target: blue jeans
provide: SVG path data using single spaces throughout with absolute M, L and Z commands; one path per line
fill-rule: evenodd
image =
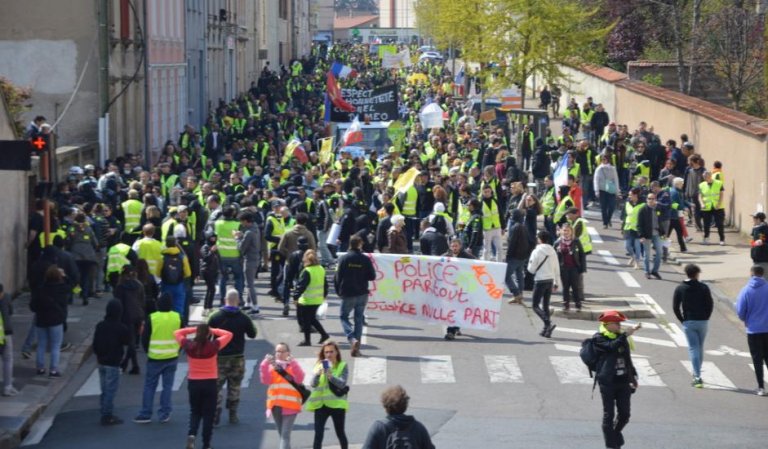
M 689 357 L 691 361 L 692 369 L 694 377 L 701 377 L 701 368 L 703 357 L 703 349 L 708 327 L 708 320 L 687 320 L 682 323 L 684 332 L 688 343 L 688 347 Z
M 349 341 L 355 340 L 360 341 L 362 336 L 363 329 L 364 315 L 368 300 L 368 294 L 342 298 L 340 315 L 340 319 L 344 333 Z M 354 310 L 354 328 L 349 319 L 349 314 Z
M 100 409 L 102 417 L 109 417 L 113 415 L 114 407 L 114 399 L 119 386 L 120 374 L 120 368 L 116 366 L 99 365 L 98 370 L 99 374 L 101 391 L 100 400 Z
M 523 271 L 526 261 L 521 259 L 509 259 L 507 263 L 505 278 L 505 282 L 511 293 L 515 296 L 521 295 L 523 293 L 524 281 L 524 271 Z
M 639 262 L 642 255 L 642 245 L 637 235 L 634 231 L 625 231 L 625 248 L 632 258 Z
M 243 264 L 241 260 L 229 258 L 225 259 L 223 257 L 220 261 L 220 270 L 219 291 L 220 297 L 223 303 L 226 292 L 226 288 L 228 277 L 228 269 L 232 274 L 234 283 L 234 287 L 238 292 L 242 301 L 244 285 L 244 279 Z
M 318 247 L 320 251 L 322 258 L 322 264 L 327 265 L 333 263 L 334 259 L 326 242 L 328 237 L 329 232 L 320 230 L 318 232 Z
M 662 251 L 663 251 L 661 239 L 659 235 L 655 235 L 650 239 L 645 239 L 643 243 L 645 253 L 644 256 L 644 264 L 645 272 L 649 274 L 652 273 L 657 273 L 660 267 Z M 654 250 L 653 259 L 653 268 L 650 270 L 650 262 L 651 247 L 652 245 Z
M 178 312 L 183 319 L 187 316 L 186 311 L 186 286 L 184 282 L 173 285 L 162 283 L 161 288 L 162 293 L 169 293 L 172 299 L 172 310 Z
M 146 373 L 143 391 L 142 407 L 139 416 L 151 418 L 155 392 L 160 378 L 162 375 L 162 390 L 160 396 L 160 405 L 159 414 L 161 418 L 169 416 L 172 410 L 171 397 L 174 377 L 177 366 L 177 358 L 169 360 L 153 360 L 149 359 L 146 368 Z
M 50 362 L 49 371 L 58 371 L 58 367 L 60 356 L 60 351 L 64 333 L 63 324 L 45 327 L 36 327 L 38 343 L 36 357 L 37 370 L 45 369 L 45 353 L 50 345 Z

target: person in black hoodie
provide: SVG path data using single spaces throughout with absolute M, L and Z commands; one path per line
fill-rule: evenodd
M 132 367 L 128 374 L 135 375 L 141 374 L 140 373 L 136 350 L 145 320 L 145 294 L 143 284 L 137 280 L 137 271 L 135 267 L 128 265 L 124 267 L 117 285 L 114 290 L 114 298 L 120 301 L 122 308 L 122 322 L 127 326 L 130 331 L 130 342 L 124 358 L 119 365 L 124 373 L 130 360 Z
M 112 299 L 107 304 L 105 318 L 96 325 L 92 345 L 93 351 L 97 358 L 101 389 L 100 406 L 102 425 L 114 425 L 121 424 L 123 420 L 113 415 L 113 402 L 119 386 L 121 362 L 123 358 L 125 345 L 136 344 L 132 339 L 130 329 L 122 322 L 123 308 L 119 299 Z
M 222 388 L 226 382 L 227 388 L 226 406 L 229 412 L 229 423 L 234 424 L 239 423 L 237 411 L 240 400 L 241 384 L 245 374 L 245 361 L 244 357 L 245 337 L 256 338 L 257 332 L 252 320 L 238 308 L 240 299 L 237 290 L 231 289 L 226 292 L 225 300 L 226 305 L 210 316 L 208 321 L 209 327 L 221 329 L 231 332 L 233 336 L 231 342 L 220 350 L 218 358 L 218 374 L 217 389 L 218 393 L 216 409 L 214 417 L 214 425 L 219 425 L 223 399 Z
M 304 254 L 309 248 L 309 242 L 307 238 L 301 235 L 297 240 L 298 249 L 292 252 L 288 257 L 285 264 L 284 277 L 284 287 L 282 292 L 283 296 L 283 316 L 288 316 L 290 312 L 290 294 L 294 287 L 299 275 L 303 268 L 302 262 Z
M 519 304 L 522 303 L 524 284 L 524 269 L 532 247 L 527 228 L 524 223 L 525 213 L 522 209 L 513 209 L 511 212 L 510 224 L 508 232 L 506 261 L 507 265 L 505 277 L 505 283 L 514 297 L 507 302 Z
M 714 304 L 709 287 L 705 284 L 699 281 L 701 270 L 696 264 L 687 264 L 684 269 L 687 279 L 675 288 L 673 299 L 673 308 L 675 315 L 682 325 L 688 342 L 688 350 L 691 361 L 693 378 L 692 386 L 696 388 L 703 388 L 703 383 L 701 377 L 701 368 L 704 352 L 703 348 L 708 326 L 708 322 L 711 316 Z
M 448 240 L 444 234 L 431 225 L 429 219 L 423 219 L 421 222 L 421 228 L 422 234 L 420 240 L 420 250 L 423 255 L 432 256 L 439 256 L 448 251 Z
M 405 415 L 409 402 L 409 397 L 405 389 L 399 385 L 389 387 L 381 394 L 381 402 L 387 414 L 385 419 L 375 421 L 369 430 L 362 449 L 385 449 L 391 434 L 399 432 L 400 440 L 406 440 L 404 446 L 422 449 L 434 449 L 435 447 L 425 426 L 411 415 Z
M 36 360 L 37 370 L 37 376 L 46 374 L 45 365 L 45 357 L 46 351 L 50 346 L 50 364 L 48 373 L 51 378 L 61 377 L 58 367 L 61 344 L 63 340 L 64 328 L 66 322 L 68 299 L 71 293 L 69 284 L 65 280 L 64 270 L 60 268 L 55 264 L 51 264 L 45 272 L 44 283 L 38 293 L 32 296 L 30 307 L 35 314 L 35 321 L 38 343 Z
M 351 357 L 360 357 L 360 344 L 364 322 L 364 314 L 368 299 L 369 291 L 369 282 L 376 280 L 376 273 L 371 259 L 362 252 L 363 240 L 358 236 L 353 236 L 350 240 L 350 247 L 348 252 L 339 259 L 334 278 L 334 288 L 338 296 L 342 299 L 340 315 L 341 324 L 345 334 L 351 346 Z M 354 327 L 349 320 L 349 315 L 354 309 Z

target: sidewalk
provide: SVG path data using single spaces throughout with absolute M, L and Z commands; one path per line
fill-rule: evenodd
M 21 441 L 27 434 L 32 426 L 67 384 L 70 378 L 91 354 L 92 333 L 96 324 L 104 315 L 106 303 L 111 298 L 111 294 L 106 294 L 100 299 L 92 299 L 89 306 L 82 306 L 78 299 L 68 309 L 67 330 L 63 341 L 73 344 L 71 348 L 61 353 L 59 369 L 63 377 L 56 379 L 50 379 L 46 376 L 36 376 L 35 351 L 29 360 L 22 358 L 21 349 L 31 324 L 32 313 L 29 308 L 30 293 L 24 293 L 13 300 L 14 315 L 12 316 L 14 353 L 14 386 L 21 393 L 14 397 L 0 397 L 0 449 L 9 449 L 18 447 Z M 50 358 L 46 356 L 46 369 Z

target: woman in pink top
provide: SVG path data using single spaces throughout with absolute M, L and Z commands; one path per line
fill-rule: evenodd
M 217 359 L 218 351 L 229 343 L 232 338 L 232 333 L 222 329 L 211 328 L 206 324 L 200 324 L 196 327 L 189 327 L 177 330 L 173 333 L 176 340 L 187 355 L 189 367 L 188 380 L 188 388 L 190 407 L 190 417 L 186 449 L 194 449 L 196 436 L 202 418 L 203 424 L 203 449 L 210 449 L 214 417 L 217 399 L 217 380 L 218 376 Z M 195 334 L 194 339 L 190 340 L 186 336 Z M 216 336 L 215 340 L 210 339 L 211 335 Z
M 281 376 L 275 370 L 280 368 L 290 374 L 295 382 L 302 383 L 305 375 L 297 361 L 291 357 L 290 350 L 286 343 L 277 343 L 274 355 L 267 353 L 260 365 L 260 379 L 262 384 L 268 385 L 267 400 L 267 417 L 273 416 L 280 439 L 279 449 L 290 449 L 290 436 L 297 414 L 302 410 L 301 395 Z

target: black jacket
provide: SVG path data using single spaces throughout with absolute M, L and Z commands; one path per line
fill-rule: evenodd
M 231 342 L 219 351 L 219 356 L 241 356 L 244 354 L 245 340 L 246 335 L 252 339 L 256 337 L 257 333 L 252 320 L 242 312 L 239 308 L 226 306 L 221 308 L 210 317 L 208 323 L 210 327 L 223 329 L 232 332 L 233 336 Z
M 637 374 L 631 358 L 629 345 L 626 334 L 620 334 L 616 339 L 611 339 L 599 333 L 594 334 L 596 348 L 601 354 L 597 367 L 596 380 L 600 385 L 607 386 L 612 386 L 622 382 L 631 383 L 636 382 Z M 623 375 L 618 375 L 617 370 L 617 363 L 622 358 L 625 367 Z
M 369 282 L 376 280 L 376 272 L 371 261 L 368 256 L 357 250 L 350 249 L 346 254 L 339 259 L 334 279 L 334 288 L 338 296 L 342 298 L 366 295 L 369 293 Z
M 114 290 L 113 296 L 120 301 L 122 308 L 122 321 L 124 324 L 131 325 L 145 320 L 145 296 L 144 287 L 142 283 L 136 280 L 130 280 L 117 285 Z
M 707 285 L 697 280 L 691 279 L 687 279 L 676 287 L 673 296 L 673 307 L 675 315 L 680 322 L 691 320 L 709 320 L 713 310 L 713 301 L 710 290 Z
M 386 247 L 388 242 L 388 238 L 387 233 L 391 226 L 391 216 L 387 216 L 379 221 L 377 228 L 376 235 L 376 246 L 380 252 L 384 252 L 385 247 Z
M 411 446 L 415 449 L 434 449 L 435 447 L 425 426 L 418 421 L 413 416 L 405 415 L 389 415 L 383 420 L 379 420 L 375 421 L 369 430 L 364 444 L 361 449 L 385 449 L 388 436 L 398 430 L 407 433 L 411 442 Z
M 63 282 L 57 283 L 51 283 L 45 282 L 37 295 L 32 296 L 30 307 L 36 315 L 36 325 L 40 327 L 50 327 L 66 323 L 68 299 L 70 295 L 70 288 L 67 283 Z
M 478 211 L 470 216 L 470 220 L 466 225 L 464 231 L 464 247 L 470 249 L 476 248 L 482 245 L 484 239 L 482 221 L 482 216 Z M 479 257 L 479 254 L 475 255 Z
M 120 365 L 124 354 L 124 347 L 130 343 L 130 333 L 129 329 L 122 321 L 122 307 L 119 300 L 114 299 L 109 301 L 107 305 L 105 318 L 97 324 L 94 334 L 92 348 L 99 364 L 103 365 L 116 367 Z
M 579 273 L 583 273 L 587 271 L 586 256 L 581 243 L 578 239 L 573 239 L 570 250 L 575 260 Z M 562 268 L 564 265 L 564 253 L 562 253 L 560 247 L 561 240 L 559 237 L 553 245 L 557 254 L 562 274 Z
M 425 255 L 438 256 L 448 251 L 448 241 L 445 235 L 437 231 L 433 230 L 428 232 L 423 233 L 420 239 L 420 249 L 422 254 Z
M 290 297 L 291 291 L 294 285 L 294 281 L 296 281 L 303 268 L 303 257 L 306 250 L 297 249 L 289 255 L 286 261 L 284 271 L 284 281 L 283 298 L 286 304 Z
M 639 238 L 644 238 L 648 239 L 652 238 L 653 232 L 653 219 L 652 214 L 658 210 L 657 208 L 650 208 L 647 204 L 642 206 L 642 207 L 638 214 L 637 230 Z M 663 235 L 662 230 L 657 228 L 658 235 Z M 657 226 L 660 222 L 657 215 Z
M 508 233 L 506 260 L 508 261 L 516 259 L 519 260 L 525 260 L 530 254 L 530 241 L 526 227 L 522 222 L 513 222 Z

